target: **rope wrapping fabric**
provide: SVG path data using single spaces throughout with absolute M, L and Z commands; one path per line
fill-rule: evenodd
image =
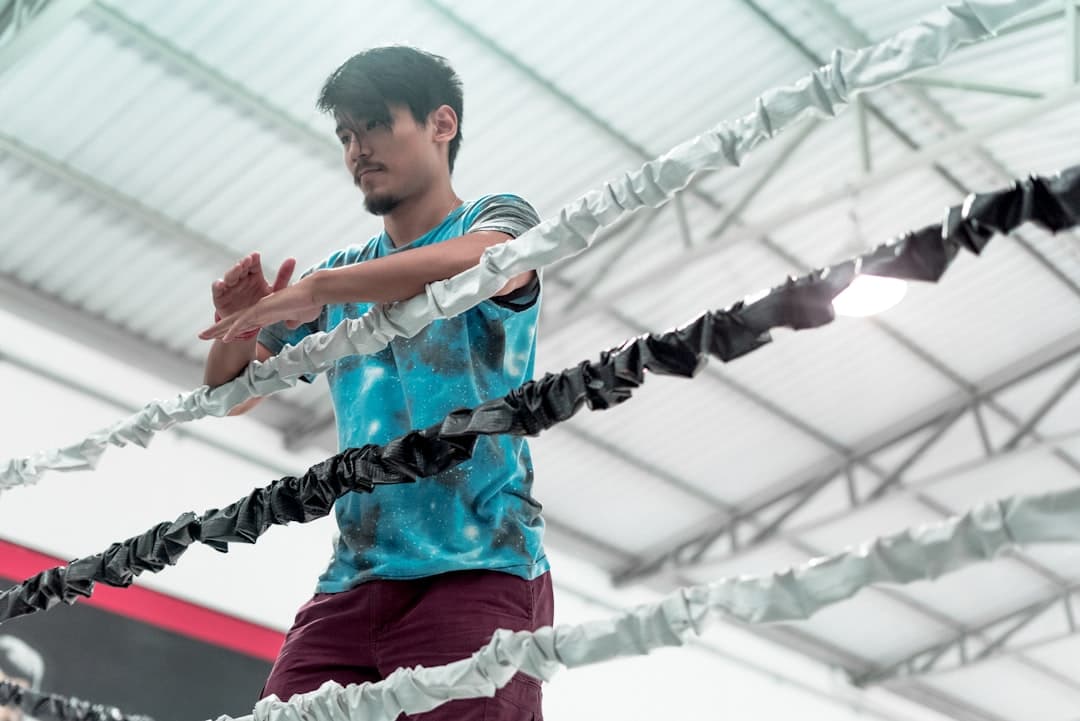
M 125 714 L 116 708 L 53 694 L 45 694 L 25 688 L 8 681 L 0 681 L 0 708 L 7 707 L 19 709 L 39 721 L 154 721 L 150 716 Z
M 491 696 L 519 671 L 548 682 L 560 667 L 572 668 L 622 657 L 644 655 L 657 648 L 682 645 L 690 632 L 700 635 L 710 624 L 722 619 L 757 624 L 807 619 L 823 608 L 849 598 L 868 585 L 878 583 L 906 584 L 940 577 L 974 563 L 990 560 L 1006 549 L 1025 544 L 1080 542 L 1080 488 L 982 503 L 960 516 L 879 538 L 859 546 L 782 571 L 758 576 L 743 576 L 680 589 L 658 603 L 627 610 L 606 619 L 574 625 L 546 627 L 534 632 L 496 631 L 491 641 L 468 658 L 441 667 L 398 669 L 382 682 L 345 686 L 329 681 L 315 691 L 296 695 L 286 702 L 273 695 L 257 703 L 253 714 L 238 721 L 393 721 L 401 713 L 415 714 L 429 711 L 450 700 Z M 217 721 L 232 721 L 227 715 Z
M 727 362 L 769 343 L 771 328 L 805 329 L 825 325 L 835 318 L 831 302 L 861 272 L 932 282 L 941 277 L 962 246 L 978 254 L 995 234 L 1004 233 L 1032 221 L 1054 232 L 1080 224 L 1080 169 L 1080 165 L 1048 178 L 1033 177 L 996 192 L 969 195 L 962 205 L 947 210 L 944 222 L 909 233 L 866 254 L 788 281 L 753 301 L 737 303 L 727 310 L 707 311 L 682 328 L 640 336 L 577 366 L 526 384 L 502 398 L 450 413 L 443 421 L 421 431 L 412 432 L 386 445 L 349 449 L 311 468 L 302 478 L 284 477 L 221 510 L 211 510 L 199 517 L 190 512 L 110 547 L 106 552 L 43 572 L 0 594 L 0 622 L 91 595 L 95 580 L 114 586 L 129 586 L 138 574 L 174 564 L 193 542 L 202 542 L 224 552 L 228 543 L 254 543 L 271 525 L 310 521 L 328 514 L 335 499 L 351 491 L 372 491 L 375 485 L 408 482 L 441 472 L 470 458 L 477 436 L 497 434 L 534 435 L 572 417 L 584 406 L 600 411 L 626 401 L 645 380 L 645 372 L 693 378 L 711 355 Z
M 95 581 L 118 587 L 130 586 L 141 572 L 156 572 L 176 563 L 193 543 L 200 542 L 225 552 L 229 543 L 254 543 L 270 526 L 309 521 L 328 515 L 336 499 L 350 491 L 370 492 L 376 485 L 408 482 L 443 471 L 470 457 L 476 437 L 444 438 L 437 436 L 435 429 L 412 432 L 382 447 L 373 445 L 344 451 L 310 468 L 302 477 L 283 477 L 222 509 L 211 509 L 200 516 L 187 511 L 172 522 L 162 522 L 140 535 L 115 543 L 102 553 L 74 560 L 66 566 L 48 569 L 0 593 L 0 621 L 45 610 L 61 602 L 69 604 L 92 594 Z
M 145 447 L 156 432 L 209 415 L 223 416 L 232 408 L 253 396 L 266 396 L 295 385 L 301 375 L 324 372 L 337 358 L 380 351 L 393 337 L 412 336 L 435 319 L 456 315 L 488 298 L 516 274 L 540 268 L 586 249 L 599 230 L 642 207 L 660 207 L 701 171 L 739 165 L 748 153 L 802 117 L 833 117 L 847 105 L 853 93 L 880 87 L 939 64 L 959 46 L 987 38 L 1015 18 L 1047 0 L 965 0 L 926 17 L 917 25 L 862 50 L 835 50 L 829 63 L 792 85 L 767 91 L 757 99 L 753 113 L 719 125 L 564 207 L 557 215 L 519 237 L 485 251 L 478 265 L 452 278 L 428 285 L 425 294 L 400 303 L 376 307 L 361 318 L 347 321 L 328 334 L 316 334 L 263 363 L 253 363 L 236 379 L 213 389 L 204 386 L 168 401 L 155 401 L 133 415 L 70 446 L 10 460 L 0 469 L 0 490 L 34 482 L 47 470 L 91 470 L 109 445 L 124 446 L 130 443 Z

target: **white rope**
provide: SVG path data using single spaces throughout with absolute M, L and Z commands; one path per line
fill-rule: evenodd
M 921 70 L 941 64 L 957 47 L 989 37 L 1014 18 L 1040 5 L 1047 0 L 969 0 L 946 7 L 926 17 L 915 26 L 862 50 L 834 50 L 830 63 L 792 85 L 769 90 L 756 100 L 754 113 L 720 125 L 569 204 L 557 215 L 517 238 L 486 250 L 477 266 L 451 278 L 427 286 L 425 294 L 400 303 L 376 307 L 361 318 L 347 320 L 328 334 L 314 334 L 263 363 L 252 363 L 239 378 L 211 390 L 204 386 L 166 402 L 154 401 L 137 413 L 72 445 L 8 461 L 0 471 L 0 490 L 34 482 L 47 470 L 92 470 L 108 445 L 147 445 L 155 432 L 208 415 L 221 416 L 248 398 L 269 395 L 294 385 L 302 374 L 323 372 L 343 356 L 375 353 L 396 337 L 411 337 L 435 319 L 454 316 L 490 297 L 514 275 L 540 268 L 586 249 L 598 231 L 638 208 L 661 206 L 703 170 L 740 165 L 746 154 L 796 121 L 807 116 L 836 116 L 855 93 L 897 82 Z
M 239 719 L 245 721 L 393 721 L 401 713 L 424 713 L 450 700 L 491 696 L 519 671 L 548 682 L 561 666 L 572 668 L 622 657 L 645 655 L 658 647 L 681 646 L 691 631 L 700 635 L 708 625 L 724 618 L 754 624 L 807 619 L 822 608 L 843 601 L 871 584 L 891 583 L 904 584 L 931 579 L 992 558 L 1008 548 L 1023 544 L 1080 542 L 1080 487 L 1062 491 L 982 503 L 961 516 L 872 540 L 863 545 L 780 572 L 728 579 L 681 589 L 660 602 L 625 611 L 609 618 L 580 624 L 541 628 L 535 632 L 497 631 L 490 642 L 468 658 L 441 667 L 400 669 L 381 682 L 346 686 L 329 681 L 313 692 L 297 695 L 285 703 L 273 695 L 257 703 L 253 714 Z M 227 715 L 217 721 L 232 721 Z

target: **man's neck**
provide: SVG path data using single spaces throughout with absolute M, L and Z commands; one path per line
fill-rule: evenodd
M 384 217 L 384 228 L 395 248 L 406 246 L 430 231 L 445 219 L 448 214 L 462 203 L 448 183 L 436 188 L 424 195 L 404 201 Z

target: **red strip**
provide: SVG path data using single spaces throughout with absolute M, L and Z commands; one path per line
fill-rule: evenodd
M 274 661 L 285 636 L 278 631 L 225 614 L 158 592 L 136 586 L 123 589 L 96 584 L 93 596 L 80 602 L 198 640 L 265 660 Z M 65 561 L 4 541 L 0 541 L 0 576 L 16 580 L 28 578 L 46 569 L 66 565 Z

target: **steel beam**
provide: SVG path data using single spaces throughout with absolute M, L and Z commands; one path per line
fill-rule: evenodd
M 973 631 L 961 622 L 925 603 L 906 594 L 899 588 L 888 586 L 870 586 L 867 590 L 877 595 L 886 597 L 903 606 L 950 629 L 956 634 L 966 634 L 970 637 L 977 638 L 988 647 L 993 645 L 994 639 Z M 1080 691 L 1080 683 L 1063 675 L 1053 668 L 1015 651 L 1010 654 L 1016 662 L 1030 669 L 1071 687 L 1076 691 Z M 812 557 L 818 557 L 824 555 L 824 550 L 816 547 L 804 541 L 795 541 L 792 545 Z M 1017 560 L 1027 565 L 1031 562 L 1014 555 Z M 1058 586 L 1064 588 L 1063 584 Z
M 830 692 L 747 657 L 736 655 L 714 642 L 692 637 L 687 641 L 686 645 L 758 675 L 845 710 L 854 712 L 858 715 L 879 719 L 883 721 L 908 721 L 907 716 L 897 714 L 891 710 L 880 707 L 863 695 L 837 693 L 835 686 L 830 683 Z M 561 576 L 554 576 L 553 581 L 556 594 L 568 596 L 611 613 L 618 613 L 626 610 L 592 592 L 560 580 Z M 858 692 L 854 687 L 848 690 Z
M 326 132 L 320 132 L 276 106 L 244 85 L 225 76 L 219 71 L 123 14 L 114 7 L 94 0 L 87 8 L 84 15 L 87 20 L 124 43 L 128 43 L 189 80 L 193 85 L 207 89 L 219 101 L 232 106 L 245 115 L 249 115 L 289 140 L 311 152 L 313 156 L 336 168 L 340 167 L 340 146 L 334 138 L 329 125 Z
M 974 409 L 974 402 L 970 407 L 946 415 L 933 429 L 890 473 L 888 477 L 883 480 L 860 499 L 856 496 L 861 505 L 875 501 L 882 497 L 885 493 L 900 484 L 908 470 L 916 463 L 943 438 L 946 433 L 968 412 Z
M 447 23 L 457 29 L 487 51 L 517 71 L 598 130 L 606 137 L 614 141 L 632 154 L 643 160 L 653 160 L 656 154 L 621 131 L 580 100 L 540 73 L 532 66 L 526 63 L 492 37 L 485 33 L 438 0 L 419 0 Z M 716 210 L 723 209 L 723 205 L 711 195 L 697 188 L 692 183 L 682 192 L 689 192 Z
M 947 112 L 921 88 L 901 84 L 896 90 L 913 102 L 943 126 L 946 132 L 960 132 L 965 129 L 952 115 Z M 810 2 L 830 25 L 849 41 L 869 45 L 870 39 L 827 0 L 810 0 Z M 1036 262 L 1080 299 L 1080 285 L 1022 236 L 1022 232 L 1013 233 L 1014 241 Z M 1006 167 L 984 148 L 977 144 L 971 147 L 973 153 L 1005 182 L 1012 182 L 1016 173 Z M 935 171 L 950 185 L 965 195 L 972 190 L 941 165 L 933 164 Z M 914 150 L 918 147 L 906 134 L 888 120 L 879 110 L 875 115 L 886 124 L 896 137 Z M 1067 0 L 1075 6 L 1076 0 Z M 750 3 L 754 0 L 743 0 Z
M 853 669 L 857 672 L 876 668 L 874 663 L 845 649 L 841 649 L 793 625 L 769 625 L 765 626 L 743 626 L 756 635 L 802 654 L 832 668 L 839 668 L 849 672 Z M 914 678 L 911 682 L 886 688 L 893 694 L 936 711 L 955 721 L 1011 721 L 984 708 L 972 706 L 968 701 L 956 697 L 935 687 L 928 685 Z
M 1074 635 L 1077 630 L 1072 620 L 1072 604 L 1077 600 L 1077 587 L 1070 586 L 1051 597 L 1005 613 L 977 627 L 970 629 L 947 640 L 919 650 L 883 668 L 874 671 L 852 674 L 851 682 L 860 687 L 896 680 L 907 680 L 966 667 L 997 658 L 1027 651 Z M 1064 630 L 1049 637 L 1019 644 L 1012 641 L 1018 633 L 1035 621 L 1053 613 L 1060 614 Z M 1066 683 L 1075 687 L 1076 681 L 1067 678 Z
M 984 83 L 973 81 L 937 76 L 917 76 L 902 82 L 907 85 L 953 90 L 964 92 L 986 94 L 1035 100 L 1045 97 L 1045 92 L 1031 88 Z
M 202 383 L 202 362 L 182 356 L 172 349 L 148 337 L 120 327 L 111 321 L 29 285 L 13 275 L 4 272 L 0 277 L 0 296 L 6 299 L 6 306 L 65 336 L 103 352 L 113 353 L 126 348 L 124 356 L 142 363 L 145 370 L 187 389 Z M 216 266 L 235 262 L 237 255 L 234 251 L 65 164 L 23 144 L 12 137 L 0 134 L 0 150 L 65 184 L 144 224 L 161 239 L 175 243 L 185 251 L 202 253 L 208 263 Z M 308 412 L 300 406 L 272 397 L 254 409 L 251 416 L 279 430 L 289 427 Z
M 1080 332 L 1038 352 L 1000 372 L 977 389 L 974 396 L 964 391 L 942 406 L 919 414 L 877 438 L 872 438 L 852 450 L 849 458 L 800 473 L 789 481 L 772 486 L 757 496 L 747 499 L 738 505 L 735 516 L 747 520 L 756 519 L 759 526 L 768 526 L 768 518 L 758 518 L 757 514 L 769 510 L 807 488 L 826 482 L 847 483 L 845 470 L 854 464 L 872 460 L 874 456 L 935 427 L 941 428 L 964 413 L 975 410 L 995 395 L 1080 354 Z M 711 518 L 653 549 L 641 553 L 638 565 L 619 568 L 612 574 L 622 582 L 655 572 L 662 567 L 686 556 L 686 549 L 696 547 L 730 530 L 731 516 L 726 513 Z M 865 497 L 851 497 L 851 505 L 828 517 L 787 531 L 777 528 L 773 535 L 787 541 L 796 539 L 805 532 L 834 521 L 839 517 L 880 497 L 869 499 Z M 751 549 L 752 544 L 744 544 L 739 550 L 720 559 L 701 560 L 695 565 L 706 568 L 717 563 L 726 563 Z
M 122 357 L 143 368 L 149 373 L 181 388 L 189 388 L 202 384 L 203 362 L 183 355 L 156 340 L 118 325 L 104 317 L 97 315 L 37 289 L 11 274 L 0 272 L 0 306 L 58 335 L 108 355 Z M 282 430 L 295 422 L 297 418 L 307 413 L 301 406 L 272 395 L 247 414 L 275 429 Z
M 773 160 L 763 168 L 751 185 L 736 199 L 729 209 L 727 214 L 720 223 L 708 235 L 709 241 L 714 241 L 721 236 L 730 227 L 740 219 L 747 208 L 762 191 L 768 183 L 790 160 L 795 151 L 820 127 L 820 122 L 813 120 L 800 125 L 794 130 L 791 138 L 786 142 Z
M 745 224 L 741 232 L 723 242 L 701 245 L 660 267 L 650 269 L 650 274 L 663 275 L 673 273 L 693 261 L 723 251 L 736 244 L 758 238 L 789 222 L 828 205 L 846 200 L 853 193 L 893 179 L 899 175 L 921 167 L 935 166 L 947 181 L 964 194 L 969 190 L 936 163 L 941 155 L 971 147 L 981 151 L 977 146 L 988 137 L 1038 116 L 1080 100 L 1080 92 L 1072 88 L 1045 98 L 1029 107 L 1010 113 L 975 129 L 963 130 L 923 94 L 914 96 L 937 120 L 949 122 L 951 135 L 938 142 L 918 148 L 878 111 L 870 105 L 879 120 L 887 121 L 885 126 L 913 149 L 897 161 L 835 189 L 824 192 L 809 200 L 794 203 L 751 224 Z M 825 2 L 815 0 L 814 6 L 845 35 L 846 40 L 857 45 L 866 45 L 870 40 Z M 815 64 L 820 65 L 822 60 L 784 28 L 777 24 L 751 0 L 743 0 L 750 8 Z M 629 288 L 641 287 L 641 277 L 630 280 L 606 294 L 601 300 L 618 297 Z M 1080 296 L 1080 288 L 1040 256 L 1037 260 Z M 1041 24 L 1063 16 L 1060 10 L 1042 17 L 1033 19 L 1032 24 Z M 1013 175 L 997 165 L 994 169 L 1008 179 Z M 1038 255 L 1028 244 L 1022 243 L 1029 254 Z
M 682 252 L 671 259 L 627 280 L 604 294 L 594 296 L 591 307 L 599 307 L 642 285 L 648 278 L 669 277 L 685 267 L 745 242 L 758 240 L 779 228 L 810 213 L 840 202 L 847 201 L 853 194 L 896 179 L 899 175 L 933 165 L 942 155 L 970 148 L 993 136 L 1030 120 L 1080 101 L 1080 85 L 1068 89 L 1052 94 L 1021 109 L 1006 113 L 982 125 L 948 135 L 941 140 L 904 153 L 891 163 L 879 166 L 873 171 L 840 186 L 826 190 L 808 199 L 802 199 L 752 221 L 744 221 L 738 230 L 729 231 L 726 237 L 717 242 L 697 244 L 692 250 Z
M 549 279 L 555 276 L 566 276 L 575 267 L 579 265 L 591 255 L 614 242 L 624 233 L 631 232 L 646 215 L 642 207 L 642 212 L 629 214 L 618 219 L 611 225 L 599 231 L 590 248 L 590 253 L 579 253 L 556 262 L 545 270 L 545 278 Z M 650 209 L 651 211 L 659 212 L 664 209 Z
M 1055 8 L 1032 14 L 1024 19 L 1016 21 L 1004 27 L 997 33 L 997 37 L 1004 37 L 1025 32 L 1031 29 L 1051 23 L 1060 21 L 1064 15 L 1064 10 Z
M 483 46 L 517 69 L 609 135 L 644 158 L 652 158 L 648 150 L 635 143 L 615 129 L 573 97 L 551 82 L 500 45 L 435 0 L 426 0 L 426 4 Z M 880 112 L 875 110 L 876 117 L 894 132 L 903 135 Z M 772 20 L 750 0 L 743 0 L 747 5 L 764 18 Z M 778 246 L 767 237 L 759 238 L 770 249 L 778 252 Z M 792 42 L 797 42 L 782 28 L 772 24 Z M 920 356 L 929 357 L 924 350 Z M 912 144 L 909 138 L 903 138 L 907 143 Z M 805 47 L 801 46 L 802 51 L 806 52 Z M 698 192 L 699 197 L 705 194 Z
M 972 385 L 931 354 L 919 347 L 890 326 L 877 320 L 874 324 L 921 360 L 926 363 L 970 395 L 972 394 Z M 809 50 L 795 39 L 790 37 L 785 29 L 777 27 L 778 31 L 794 43 L 803 52 L 813 57 Z M 774 22 L 750 0 L 746 0 L 746 4 L 776 27 Z M 909 145 L 914 144 L 894 126 L 889 125 L 890 129 Z M 687 546 L 685 542 L 675 546 L 675 553 L 684 552 Z M 950 175 L 945 174 L 947 180 L 960 189 L 963 187 Z M 644 562 L 648 568 L 655 568 L 656 558 L 651 558 Z M 887 120 L 879 112 L 876 116 L 881 120 Z M 706 540 L 715 538 L 717 536 L 705 536 Z M 717 532 L 725 532 L 726 528 L 721 527 Z M 1075 284 L 1070 284 L 1075 292 Z M 787 497 L 786 493 L 780 497 Z M 817 478 L 816 483 L 821 481 Z
M 1080 84 L 1080 11 L 1076 0 L 1064 0 L 1065 8 L 1064 12 L 1066 35 L 1066 83 L 1073 85 Z
M 752 635 L 784 648 L 794 650 L 830 668 L 841 668 L 848 676 L 878 669 L 873 663 L 846 650 L 838 648 L 791 625 L 757 625 L 734 623 L 738 627 Z M 917 679 L 900 687 L 887 689 L 893 694 L 942 712 L 959 721 L 1009 721 L 982 709 L 976 708 L 964 701 L 921 684 Z M 596 556 L 599 550 L 610 559 L 632 564 L 635 556 L 611 545 L 605 541 L 549 520 L 549 528 L 555 532 L 554 544 L 567 542 L 585 556 Z M 691 585 L 695 583 L 692 579 L 680 578 L 680 585 Z
M 0 74 L 12 68 L 42 45 L 50 40 L 76 15 L 87 6 L 90 0 L 7 0 L 0 9 Z
M 66 374 L 56 371 L 46 369 L 28 357 L 13 353 L 7 348 L 0 350 L 0 361 L 86 397 L 105 404 L 125 413 L 132 414 L 142 409 L 100 387 L 92 387 Z M 171 431 L 180 437 L 192 439 L 208 447 L 261 468 L 277 476 L 295 475 L 303 471 L 302 467 L 283 464 L 252 451 L 239 444 L 231 443 L 221 433 L 200 431 L 194 426 L 180 426 Z
M 770 415 L 777 418 L 787 425 L 821 444 L 831 452 L 846 459 L 850 454 L 850 450 L 843 444 L 822 431 L 810 423 L 796 416 L 777 403 L 738 383 L 715 365 L 709 364 L 703 369 L 702 375 L 716 381 Z M 651 332 L 649 328 L 615 307 L 604 308 L 605 314 L 632 333 L 640 335 Z M 570 282 L 559 279 L 555 282 L 573 288 Z
M 578 307 L 580 303 L 588 298 L 591 289 L 597 286 L 617 268 L 620 262 L 628 257 L 627 251 L 646 238 L 655 221 L 659 219 L 662 209 L 658 209 L 643 216 L 633 229 L 622 234 L 620 238 L 608 243 L 608 253 L 606 261 L 600 264 L 589 278 L 581 282 L 572 282 L 576 289 L 568 300 L 560 309 L 560 316 L 566 316 Z M 682 225 L 685 221 L 684 212 L 678 216 L 683 218 Z
M 63 162 L 25 144 L 11 136 L 0 133 L 0 151 L 18 159 L 68 186 L 102 202 L 111 208 L 144 224 L 148 229 L 157 233 L 161 239 L 178 244 L 180 248 L 188 252 L 201 252 L 208 263 L 216 265 L 235 263 L 239 254 L 228 247 L 176 221 Z
M 1011 437 L 1001 445 L 1001 450 L 1006 451 L 1013 449 L 1026 437 L 1031 434 L 1033 430 L 1045 417 L 1075 386 L 1080 380 L 1080 366 L 1064 380 L 1064 381 L 1051 392 L 1042 404 L 1019 426 Z
M 869 117 L 861 94 L 857 94 L 852 99 L 853 108 L 855 112 L 856 127 L 861 170 L 864 175 L 873 171 L 873 164 L 872 149 L 869 128 Z
M 905 338 L 886 324 L 878 322 L 878 326 L 898 340 L 903 341 L 903 345 L 966 391 L 971 392 L 971 386 L 943 363 Z M 820 66 L 820 60 L 800 41 L 791 35 L 787 29 L 781 26 L 753 0 L 743 0 L 745 4 L 796 48 Z M 1080 297 L 1080 288 L 1051 264 L 1044 256 L 1028 244 L 1023 242 L 1024 249 L 1039 261 L 1052 274 L 1067 285 L 1076 294 Z M 890 596 L 921 612 L 933 617 L 940 615 L 929 608 L 921 608 L 922 604 L 892 589 L 877 588 L 876 593 Z M 873 109 L 875 117 L 899 139 L 913 149 L 917 149 L 916 143 L 879 110 Z M 968 191 L 953 174 L 935 162 L 931 165 L 949 184 L 963 192 Z M 1053 670 L 1027 658 L 1017 658 L 1019 662 L 1051 676 Z M 1044 572 L 1038 565 L 1025 559 L 1019 559 L 1029 567 Z M 831 13 L 838 16 L 834 9 L 818 1 L 817 5 L 826 7 L 826 15 Z M 795 546 L 806 547 L 805 542 L 795 540 Z M 998 406 L 996 410 L 1006 416 L 1010 415 Z M 1080 468 L 1074 459 L 1070 465 Z M 849 24 L 846 18 L 841 18 Z M 1064 455 L 1059 452 L 1054 455 Z
M 684 247 L 688 248 L 693 247 L 694 243 L 693 234 L 689 224 L 684 198 L 683 194 L 677 194 L 672 202 L 674 208 L 680 234 L 683 240 Z

